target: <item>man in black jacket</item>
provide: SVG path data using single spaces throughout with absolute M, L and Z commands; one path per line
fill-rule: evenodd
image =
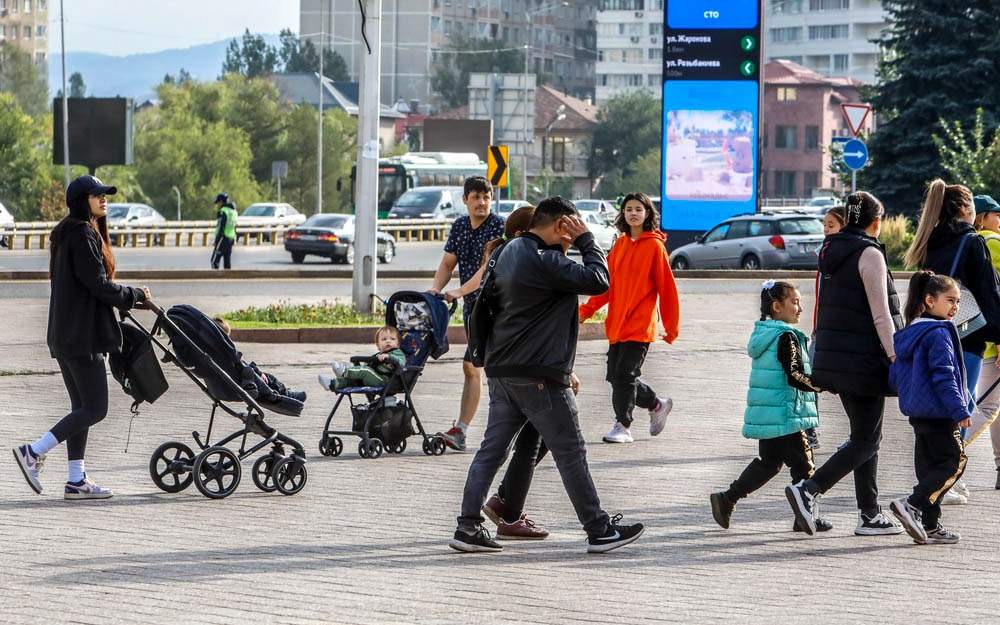
M 529 231 L 506 245 L 496 259 L 492 300 L 476 303 L 493 307 L 497 315 L 487 342 L 484 360 L 490 395 L 489 419 L 483 441 L 468 472 L 458 527 L 449 546 L 461 552 L 488 552 L 502 549 L 482 526 L 484 520 L 480 512 L 497 471 L 504 462 L 511 442 L 528 421 L 538 430 L 552 454 L 569 497 L 588 536 L 588 552 L 597 553 L 613 550 L 637 539 L 644 530 L 642 524 L 622 525 L 620 514 L 611 519 L 601 506 L 589 469 L 574 396 L 570 388 L 578 333 L 578 295 L 599 295 L 609 288 L 609 275 L 605 256 L 572 204 L 559 196 L 538 203 Z M 565 254 L 571 244 L 580 250 L 582 265 L 570 260 Z

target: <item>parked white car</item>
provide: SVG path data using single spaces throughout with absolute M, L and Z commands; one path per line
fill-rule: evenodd
M 262 203 L 253 203 L 244 209 L 239 215 L 237 221 L 237 227 L 276 224 L 287 225 L 299 225 L 306 221 L 306 216 L 287 203 Z
M 0 227 L 13 227 L 15 222 L 13 215 L 12 215 L 2 203 L 0 203 Z
M 581 211 L 580 212 L 581 217 L 589 229 L 594 235 L 597 242 L 606 253 L 610 250 L 618 236 L 619 232 L 612 224 L 607 217 L 596 211 Z M 613 220 L 614 216 L 612 213 L 611 217 Z
M 516 210 L 524 206 L 530 206 L 529 202 L 521 200 L 500 200 L 497 214 L 505 219 L 511 215 Z
M 617 214 L 617 210 L 613 202 L 607 200 L 595 199 L 580 199 L 573 202 L 580 213 L 589 212 L 596 212 L 613 220 Z
M 155 209 L 145 204 L 139 203 L 108 203 L 107 208 L 107 222 L 110 227 L 141 227 L 165 223 L 166 219 Z

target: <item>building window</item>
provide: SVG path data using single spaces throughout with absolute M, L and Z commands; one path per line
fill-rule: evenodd
M 804 146 L 806 150 L 815 150 L 819 149 L 820 132 L 818 126 L 805 126 Z
M 779 87 L 776 92 L 777 101 L 781 102 L 796 101 L 797 99 L 797 88 L 791 87 Z
M 788 27 L 784 28 L 772 28 L 770 31 L 772 42 L 792 42 L 801 40 L 803 31 L 801 27 Z
M 452 30 L 452 22 L 449 20 L 445 20 L 444 23 L 444 34 L 446 35 L 450 35 Z
M 432 32 L 440 32 L 441 26 L 441 21 L 440 17 L 432 16 L 431 19 L 431 28 Z
M 567 140 L 564 138 L 551 138 L 551 169 L 555 172 L 566 172 L 566 156 Z
M 648 58 L 652 60 L 658 60 L 662 59 L 662 48 L 649 48 L 648 51 Z
M 838 10 L 842 10 L 850 9 L 850 0 L 810 0 L 809 7 L 809 11 Z
M 778 125 L 775 129 L 775 148 L 780 149 L 793 150 L 797 148 L 797 127 L 793 126 L 786 126 Z
M 640 11 L 644 10 L 645 4 L 645 0 L 601 0 L 598 9 L 600 11 L 620 10 L 635 11 Z
M 803 172 L 803 193 L 804 197 L 811 197 L 819 186 L 819 172 L 812 171 L 814 172 Z
M 796 197 L 796 172 L 790 171 L 774 171 L 774 184 L 773 191 L 775 196 L 785 198 Z
M 850 37 L 850 28 L 849 24 L 837 24 L 833 25 L 809 26 L 809 40 L 815 40 L 846 39 Z
M 770 5 L 772 14 L 790 14 L 801 13 L 803 9 L 803 0 L 771 0 Z
M 24 0 L 24 12 L 27 13 L 31 13 L 32 11 L 32 0 Z
M 849 68 L 849 55 L 845 54 L 834 54 L 833 57 L 833 68 L 835 72 L 841 72 L 839 73 L 847 72 Z
M 647 86 L 654 87 L 658 86 L 662 86 L 662 74 L 647 74 Z
M 10 37 L 13 41 L 18 39 L 18 25 L 14 24 L 10 25 Z
M 0 40 L 2 40 L 6 38 L 6 25 L 2 24 L 0 24 Z
M 649 23 L 649 36 L 656 36 L 660 34 L 663 27 L 660 23 Z

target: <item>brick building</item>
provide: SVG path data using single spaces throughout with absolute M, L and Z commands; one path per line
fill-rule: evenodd
M 833 137 L 850 135 L 840 104 L 861 101 L 858 86 L 862 83 L 852 79 L 840 77 L 827 77 L 796 63 L 780 59 L 767 62 L 764 73 L 765 87 L 762 123 L 763 141 L 762 173 L 764 185 L 762 194 L 767 198 L 808 198 L 820 189 L 842 191 L 842 186 L 831 170 L 832 160 L 830 150 Z M 871 132 L 873 123 L 870 115 L 865 124 L 865 132 Z

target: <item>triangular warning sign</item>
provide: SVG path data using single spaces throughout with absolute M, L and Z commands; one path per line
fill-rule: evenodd
M 855 138 L 859 135 L 870 112 L 871 106 L 867 104 L 859 103 L 846 103 L 841 105 L 843 114 L 847 122 L 848 127 Z

